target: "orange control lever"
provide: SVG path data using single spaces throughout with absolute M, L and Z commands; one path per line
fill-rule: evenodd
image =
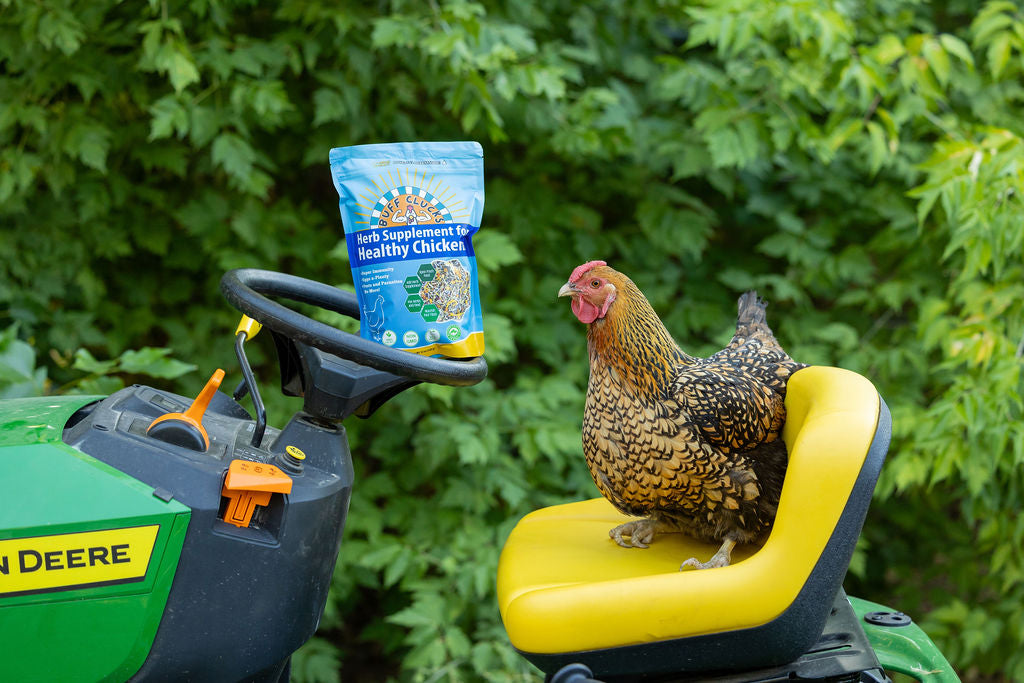
M 152 433 L 157 424 L 173 421 L 187 425 L 195 430 L 203 440 L 204 445 L 203 452 L 209 448 L 209 437 L 202 423 L 202 418 L 206 411 L 209 404 L 216 393 L 225 375 L 223 369 L 217 369 L 213 374 L 210 379 L 187 410 L 183 412 L 168 413 L 155 419 L 146 430 L 148 435 L 160 437 Z
M 292 478 L 273 465 L 236 459 L 231 462 L 221 492 L 229 501 L 223 517 L 224 521 L 239 527 L 248 527 L 256 505 L 266 506 L 269 502 L 273 493 L 291 493 L 293 482 Z

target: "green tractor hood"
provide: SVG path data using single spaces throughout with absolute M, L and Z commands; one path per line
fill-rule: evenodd
M 127 680 L 146 659 L 158 628 L 176 568 L 190 517 L 189 507 L 154 496 L 154 489 L 61 442 L 64 426 L 98 397 L 53 397 L 0 401 L 0 641 L 9 655 L 0 659 L 0 680 L 50 680 L 73 681 Z

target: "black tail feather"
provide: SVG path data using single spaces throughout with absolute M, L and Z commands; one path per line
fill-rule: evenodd
M 756 325 L 762 324 L 766 325 L 766 302 L 759 298 L 756 291 L 750 290 L 741 295 L 738 301 L 738 307 L 737 326 Z

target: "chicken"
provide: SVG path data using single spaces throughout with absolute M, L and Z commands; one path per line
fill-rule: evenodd
M 365 322 L 375 340 L 380 341 L 380 339 L 384 324 L 384 315 L 383 310 L 384 296 L 378 295 L 375 300 L 373 308 L 369 309 L 363 308 L 363 313 L 362 318 Z
M 785 416 L 784 399 L 788 377 L 805 365 L 793 361 L 777 342 L 765 319 L 765 303 L 752 291 L 740 296 L 736 333 L 726 348 L 705 359 L 688 355 L 676 343 L 641 291 L 627 276 L 596 260 L 577 267 L 558 295 L 571 297 L 571 310 L 587 327 L 590 374 L 582 431 L 583 448 L 589 470 L 600 492 L 622 513 L 643 518 L 623 524 L 608 532 L 620 546 L 646 548 L 658 533 L 679 532 L 722 545 L 709 562 L 687 559 L 681 567 L 709 568 L 727 566 L 736 543 L 759 542 L 767 537 L 776 513 L 787 462 L 787 450 L 780 436 Z

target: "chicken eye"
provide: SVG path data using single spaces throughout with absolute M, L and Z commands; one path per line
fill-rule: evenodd
M 593 279 L 590 284 L 591 288 L 596 289 L 600 288 L 600 280 L 596 279 Z

